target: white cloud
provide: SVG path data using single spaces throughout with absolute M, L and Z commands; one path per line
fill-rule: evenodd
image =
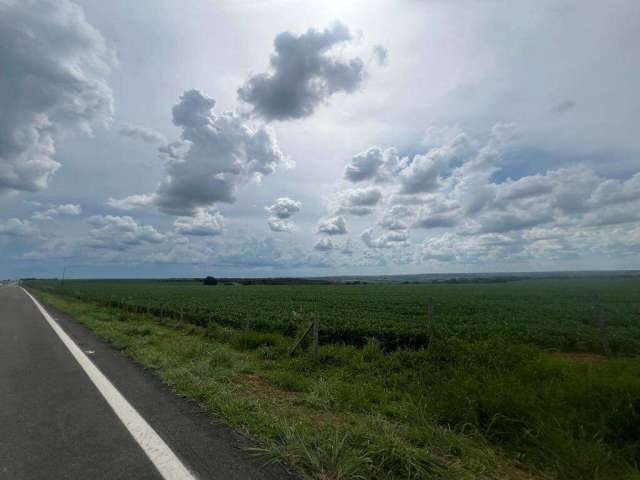
M 289 221 L 283 220 L 276 217 L 270 217 L 266 220 L 271 231 L 276 232 L 292 232 L 296 230 L 296 227 L 294 223 Z
M 389 230 L 405 230 L 409 228 L 411 219 L 415 216 L 414 210 L 405 205 L 397 205 L 391 205 L 388 211 L 385 212 L 382 218 L 378 221 L 378 225 L 384 229 Z
M 373 229 L 367 229 L 361 233 L 361 238 L 366 247 L 373 248 L 387 249 L 405 245 L 408 242 L 409 236 L 407 231 L 388 231 L 383 233 L 377 237 L 373 237 Z
M 221 234 L 224 229 L 224 219 L 220 213 L 216 211 L 199 210 L 194 217 L 179 217 L 175 220 L 174 225 L 176 233 L 184 235 L 199 236 L 212 236 Z
M 270 62 L 271 72 L 253 75 L 238 91 L 239 98 L 253 107 L 253 113 L 267 120 L 285 120 L 306 117 L 312 114 L 318 105 L 327 101 L 329 97 L 338 92 L 354 93 L 365 78 L 364 62 L 357 56 L 345 62 L 331 54 L 333 47 L 353 41 L 347 25 L 337 22 L 322 31 L 311 29 L 300 35 L 284 32 L 277 35 L 274 41 L 275 53 L 271 57 Z
M 595 204 L 602 205 L 617 204 L 640 199 L 640 173 L 637 173 L 630 178 L 626 180 L 609 179 L 599 184 L 592 196 L 591 199 Z
M 322 220 L 318 225 L 317 232 L 329 235 L 341 235 L 347 233 L 347 229 L 346 222 L 343 216 L 337 216 Z
M 100 33 L 87 22 L 82 9 L 76 4 L 67 0 L 13 0 L 0 3 L 0 63 L 5 74 L 0 75 L 0 103 L 2 110 L 0 121 L 0 192 L 37 191 L 46 188 L 50 179 L 61 165 L 55 157 L 57 138 L 68 129 L 78 129 L 90 134 L 94 126 L 108 124 L 112 114 L 112 96 L 106 80 L 113 57 Z
M 362 216 L 367 215 L 373 212 L 373 208 L 377 205 L 382 198 L 382 191 L 376 188 L 368 187 L 369 188 L 351 189 L 341 192 L 339 196 L 339 205 L 337 211 L 340 213 L 350 214 L 358 216 Z
M 162 242 L 166 239 L 166 235 L 159 233 L 154 227 L 139 225 L 131 216 L 123 216 L 99 215 L 88 218 L 88 223 L 94 227 L 89 233 L 89 237 L 85 243 L 89 248 L 121 251 L 136 246 L 147 244 L 158 244 Z
M 314 246 L 314 249 L 320 251 L 330 251 L 338 248 L 337 244 L 335 244 L 331 238 L 325 237 L 321 237 L 323 238 L 318 239 Z
M 21 220 L 17 218 L 11 218 L 4 223 L 0 223 L 0 235 L 10 236 L 11 237 L 33 237 L 40 234 L 38 227 L 27 220 Z
M 128 138 L 141 141 L 147 143 L 166 143 L 167 141 L 165 137 L 160 133 L 152 129 L 152 128 L 141 125 L 134 125 L 125 123 L 120 126 L 118 130 L 119 134 Z
M 267 223 L 272 232 L 292 232 L 296 230 L 295 224 L 291 221 L 286 221 L 289 219 L 295 214 L 301 210 L 302 206 L 301 202 L 293 200 L 287 197 L 280 197 L 272 205 L 265 207 L 265 210 L 268 214 Z
M 62 215 L 67 216 L 79 216 L 82 212 L 82 207 L 78 204 L 60 204 L 62 205 L 53 206 L 49 208 L 45 211 L 40 211 L 34 212 L 30 219 L 37 220 L 50 220 L 57 217 Z
M 264 207 L 270 217 L 275 217 L 279 219 L 288 219 L 293 215 L 301 210 L 302 206 L 301 202 L 293 200 L 289 198 L 285 197 L 278 198 L 271 206 Z
M 185 216 L 195 214 L 199 209 L 208 208 L 219 202 L 234 203 L 238 186 L 252 179 L 259 181 L 263 176 L 273 173 L 278 166 L 286 166 L 290 164 L 280 149 L 272 131 L 264 126 L 253 128 L 243 122 L 242 118 L 232 111 L 216 115 L 212 111 L 216 101 L 197 90 L 188 90 L 180 98 L 180 102 L 173 107 L 173 120 L 175 125 L 182 128 L 181 141 L 171 143 L 160 150 L 167 162 L 164 177 L 154 194 L 136 195 L 122 199 L 109 199 L 109 206 L 120 208 L 153 204 L 166 213 Z
M 367 150 L 354 156 L 345 168 L 344 175 L 346 179 L 352 182 L 360 182 L 370 180 L 377 182 L 381 182 L 392 181 L 400 170 L 406 166 L 407 159 L 400 158 L 395 148 L 383 150 L 378 147 L 372 147 Z
M 460 134 L 449 143 L 432 149 L 424 155 L 415 155 L 408 167 L 400 171 L 401 187 L 400 193 L 411 194 L 430 192 L 438 189 L 440 185 L 440 178 L 444 173 L 450 169 L 451 163 L 458 159 L 468 152 L 470 146 L 469 141 L 464 134 Z
M 154 200 L 154 196 L 150 194 L 141 194 L 137 195 L 132 195 L 122 199 L 109 198 L 106 203 L 110 207 L 118 210 L 122 210 L 126 211 L 135 209 L 140 208 L 144 208 L 152 205 Z

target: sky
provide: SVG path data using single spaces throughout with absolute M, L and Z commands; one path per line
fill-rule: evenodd
M 321 1 L 275 0 L 156 0 L 152 2 L 86 0 L 0 0 L 0 277 L 97 277 L 300 276 L 522 271 L 639 269 L 640 261 L 640 3 L 634 0 L 472 1 L 413 0 Z

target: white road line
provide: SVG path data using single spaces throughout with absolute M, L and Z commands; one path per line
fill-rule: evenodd
M 25 294 L 29 296 L 51 327 L 59 337 L 83 369 L 136 441 L 140 446 L 165 480 L 195 480 L 195 476 L 187 469 L 163 440 L 97 367 L 82 351 L 33 296 L 22 288 Z

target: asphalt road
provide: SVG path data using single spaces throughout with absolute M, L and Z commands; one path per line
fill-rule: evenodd
M 132 426 L 127 427 L 88 374 L 25 292 L 16 286 L 0 287 L 0 479 L 163 479 L 156 463 L 131 432 Z M 154 431 L 180 463 L 197 479 L 266 479 L 295 478 L 278 465 L 265 466 L 242 448 L 251 445 L 250 441 L 201 413 L 194 403 L 178 397 L 149 372 L 125 358 L 116 350 L 97 339 L 92 332 L 54 309 L 45 305 L 46 310 L 73 342 L 85 353 L 90 368 L 96 367 Z

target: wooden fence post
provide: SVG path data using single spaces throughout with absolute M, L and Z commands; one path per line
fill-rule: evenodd
M 314 321 L 311 321 L 301 336 L 297 339 L 289 353 L 290 357 L 291 356 L 302 342 L 305 337 L 310 333 L 313 328 L 314 324 Z
M 603 313 L 599 300 L 597 293 L 594 293 L 594 303 L 593 308 L 596 322 L 598 330 L 598 334 L 601 345 L 604 352 L 607 357 L 610 357 L 612 353 L 608 339 L 606 329 L 606 319 Z
M 319 355 L 319 316 L 320 315 L 316 314 L 313 323 L 313 351 L 314 359 L 317 360 Z
M 428 297 L 427 307 L 428 327 L 428 331 L 427 350 L 430 350 L 433 340 L 434 333 L 433 316 L 433 301 L 432 297 Z

